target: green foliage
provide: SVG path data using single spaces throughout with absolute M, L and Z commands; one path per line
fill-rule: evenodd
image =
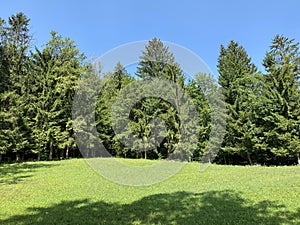
M 31 95 L 32 127 L 33 136 L 36 148 L 35 153 L 46 153 L 49 148 L 49 159 L 52 160 L 54 153 L 58 158 L 63 157 L 68 157 L 69 150 L 75 147 L 75 143 L 73 135 L 72 126 L 71 114 L 73 97 L 75 92 L 76 86 L 81 74 L 83 71 L 82 64 L 84 56 L 80 54 L 73 41 L 68 38 L 64 39 L 55 32 L 51 32 L 52 39 L 46 45 L 42 52 L 36 49 L 36 53 L 32 53 L 31 70 Z
M 140 57 L 140 61 L 137 70 L 136 75 L 143 79 L 151 77 L 154 77 L 167 79 L 183 85 L 184 77 L 180 68 L 179 64 L 175 62 L 175 59 L 173 55 L 169 50 L 167 46 L 164 46 L 163 42 L 156 38 L 152 38 L 154 39 L 150 40 L 147 46 L 145 46 L 145 51 L 142 51 L 142 55 Z
M 46 45 L 42 51 L 36 48 L 34 53 L 29 53 L 30 41 L 31 37 L 29 33 L 29 20 L 23 13 L 19 13 L 9 18 L 8 26 L 3 20 L 1 24 L 1 71 L 2 85 L 0 96 L 0 102 L 1 106 L 0 113 L 0 153 L 5 154 L 9 157 L 15 152 L 17 162 L 26 155 L 37 154 L 38 159 L 44 157 L 48 154 L 47 158 L 51 159 L 55 156 L 57 158 L 64 156 L 68 157 L 69 151 L 76 148 L 73 136 L 71 114 L 72 104 L 72 100 L 80 74 L 82 71 L 82 64 L 84 57 L 78 50 L 74 42 L 68 38 L 64 39 L 54 32 L 51 32 L 52 38 Z
M 149 137 L 151 129 L 150 121 L 156 120 L 154 118 L 159 118 L 163 120 L 167 130 L 166 129 L 165 137 L 162 143 L 154 149 L 154 150 L 159 158 L 169 158 L 172 152 L 173 153 L 178 147 L 180 151 L 184 150 L 178 144 L 183 131 L 182 122 L 180 118 L 178 110 L 179 108 L 179 103 L 184 96 L 181 96 L 179 88 L 184 86 L 184 78 L 183 73 L 178 63 L 176 63 L 173 55 L 163 43 L 158 38 L 152 38 L 141 55 L 136 75 L 143 79 L 152 81 L 153 78 L 162 79 L 162 84 L 158 84 L 154 89 L 161 90 L 162 92 L 167 89 L 161 85 L 164 85 L 164 80 L 175 84 L 173 88 L 175 92 L 172 92 L 161 94 L 168 99 L 167 95 L 174 100 L 173 104 L 161 98 L 146 98 L 139 102 L 132 110 L 132 117 L 136 127 L 135 132 L 141 138 L 147 139 Z M 156 123 L 160 126 L 163 126 L 163 123 Z M 185 149 L 189 151 L 187 145 Z M 142 126 L 138 126 L 138 124 L 142 124 Z M 145 153 L 145 159 L 146 157 L 146 151 Z
M 197 74 L 195 80 L 189 82 L 185 87 L 187 92 L 192 99 L 193 102 L 197 109 L 199 118 L 199 138 L 197 146 L 197 149 L 195 149 L 192 156 L 193 160 L 200 160 L 203 155 L 205 149 L 207 145 L 211 130 L 211 110 L 208 102 L 207 95 L 210 91 L 210 87 L 209 86 L 211 83 L 206 75 L 207 74 Z
M 251 156 L 251 152 L 253 152 L 252 140 L 253 136 L 252 126 L 253 127 L 250 117 L 252 101 L 254 96 L 255 78 L 256 67 L 251 61 L 245 49 L 236 42 L 231 41 L 226 49 L 222 44 L 221 46 L 220 55 L 218 59 L 219 79 L 219 83 L 221 86 L 221 90 L 224 96 L 228 112 L 227 119 L 227 129 L 224 140 L 222 149 L 223 155 L 219 158 L 223 157 L 226 164 L 228 160 L 231 164 L 231 155 L 235 155 L 237 154 L 243 157 L 243 153 L 246 153 L 249 163 L 252 164 Z
M 164 159 L 179 158 L 210 161 L 214 159 L 219 148 L 226 120 L 225 137 L 216 161 L 227 164 L 300 164 L 300 108 L 299 67 L 300 63 L 299 44 L 292 39 L 276 35 L 263 61 L 266 73 L 258 72 L 244 48 L 235 41 L 231 41 L 227 47 L 221 46 L 218 62 L 219 77 L 218 82 L 220 86 L 215 85 L 211 75 L 205 74 L 195 74 L 195 80 L 186 81 L 181 67 L 175 60 L 173 53 L 157 38 L 153 38 L 141 53 L 136 75 L 132 77 L 119 62 L 113 71 L 101 75 L 101 66 L 85 62 L 85 55 L 80 53 L 74 41 L 69 38 L 64 38 L 53 31 L 50 39 L 43 48 L 31 48 L 31 35 L 29 31 L 29 19 L 22 12 L 12 16 L 6 21 L 0 18 L 0 159 L 21 161 L 25 159 L 45 159 L 77 157 L 81 154 L 86 157 L 111 156 L 134 158 Z M 86 103 L 86 107 L 74 104 L 74 98 L 82 103 Z M 112 113 L 120 114 L 113 119 Z M 125 109 L 130 106 L 130 110 Z
M 242 47 L 238 47 L 237 43 L 231 42 L 226 50 L 222 45 L 218 64 L 220 75 L 219 82 L 226 100 L 229 111 L 228 118 L 228 126 L 226 136 L 223 145 L 223 152 L 232 155 L 238 155 L 243 158 L 247 158 L 250 164 L 254 163 L 265 164 L 284 164 L 299 163 L 299 73 L 299 54 L 298 43 L 285 37 L 277 35 L 274 39 L 266 56 L 263 62 L 267 73 L 264 75 L 260 73 L 255 73 L 255 68 Z
M 118 62 L 114 69 L 113 73 L 107 73 L 102 79 L 103 85 L 101 89 L 99 90 L 99 94 L 96 105 L 96 125 L 99 136 L 105 147 L 111 155 L 125 157 L 130 156 L 130 148 L 126 147 L 119 141 L 117 136 L 114 131 L 112 125 L 111 114 L 112 106 L 121 89 L 134 80 L 132 79 L 124 67 Z
M 5 21 L 1 20 L 0 32 L 1 38 L 0 42 L 1 54 L 0 66 L 1 80 L 0 105 L 0 154 L 12 152 L 16 152 L 16 161 L 21 161 L 21 154 L 24 155 L 25 151 L 28 150 L 29 144 L 28 135 L 29 131 L 26 105 L 28 102 L 26 87 L 28 76 L 28 62 L 29 62 L 27 53 L 30 43 L 30 36 L 28 27 L 29 23 L 29 19 L 22 13 L 19 13 L 10 17 L 7 25 Z
M 299 158 L 299 146 L 300 142 L 299 129 L 299 109 L 300 98 L 299 85 L 300 63 L 299 43 L 294 43 L 294 40 L 283 36 L 276 35 L 270 47 L 270 51 L 266 53 L 263 63 L 268 74 L 262 77 L 264 84 L 264 90 L 263 94 L 268 100 L 266 103 L 267 110 L 266 114 L 263 118 L 268 124 L 266 138 L 267 149 L 277 157 L 284 157 L 288 160 L 291 158 Z
M 99 90 L 103 85 L 103 84 L 98 75 L 100 70 L 100 65 L 90 63 L 86 65 L 85 71 L 81 75 L 74 98 L 72 114 L 72 119 L 74 131 L 76 139 L 76 143 L 79 148 L 81 153 L 83 157 L 96 157 L 101 156 L 102 152 L 98 145 L 98 134 L 95 128 L 96 124 L 95 117 L 95 113 L 96 103 L 98 95 Z

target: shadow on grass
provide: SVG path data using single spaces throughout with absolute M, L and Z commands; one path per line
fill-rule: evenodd
M 35 162 L 37 163 L 22 163 L 4 164 L 0 164 L 0 185 L 3 184 L 15 184 L 27 178 L 31 177 L 33 172 L 38 169 L 41 168 L 46 168 L 50 167 L 55 166 L 54 164 L 39 162 Z
M 247 225 L 268 224 L 272 225 L 289 224 L 299 224 L 299 220 L 300 210 L 293 212 L 287 211 L 284 205 L 279 205 L 271 201 L 265 201 L 256 203 L 243 199 L 240 194 L 232 191 L 209 191 L 211 192 L 198 193 L 178 192 L 170 194 L 159 194 L 148 196 L 130 204 L 125 204 L 98 202 L 94 202 L 90 200 L 65 201 L 47 208 L 29 208 L 26 215 L 17 215 L 5 220 L 0 220 L 0 224 L 4 225 L 13 224 L 34 224 L 38 225 L 59 224 L 69 225 L 110 224 L 122 225 L 137 224 L 181 224 L 194 225 L 199 224 L 212 225 L 210 224 L 227 225 Z

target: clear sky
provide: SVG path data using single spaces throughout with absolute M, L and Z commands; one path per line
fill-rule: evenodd
M 227 45 L 230 40 L 234 40 L 243 45 L 258 67 L 262 69 L 261 62 L 275 34 L 282 34 L 300 41 L 300 0 L 271 1 L 265 0 L 232 0 L 219 1 L 215 0 L 204 1 L 198 0 L 171 1 L 167 0 L 127 0 L 123 1 L 109 0 L 52 0 L 48 1 L 38 0 L 2 0 L 0 7 L 0 17 L 6 19 L 13 14 L 22 11 L 31 19 L 30 25 L 34 38 L 34 44 L 41 47 L 50 37 L 50 31 L 55 30 L 60 34 L 74 39 L 80 50 L 85 52 L 87 56 L 96 58 L 111 49 L 125 43 L 143 40 L 148 40 L 155 36 L 164 41 L 172 42 L 183 46 L 191 50 L 201 57 L 217 76 L 217 59 L 221 43 Z

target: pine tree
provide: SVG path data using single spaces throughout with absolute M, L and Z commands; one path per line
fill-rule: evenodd
M 76 142 L 77 146 L 80 150 L 81 155 L 86 158 L 93 157 L 98 157 L 108 155 L 103 150 L 99 144 L 99 140 L 98 133 L 96 129 L 97 122 L 95 112 L 95 110 L 97 114 L 97 100 L 99 92 L 103 86 L 103 83 L 99 76 L 101 70 L 101 66 L 96 63 L 90 62 L 85 66 L 85 71 L 81 74 L 80 78 L 74 99 L 73 104 L 72 117 L 74 132 L 76 138 Z
M 254 75 L 256 71 L 255 64 L 251 63 L 251 59 L 246 52 L 245 49 L 236 42 L 231 41 L 226 48 L 222 45 L 221 46 L 220 54 L 218 58 L 219 84 L 220 84 L 222 93 L 225 99 L 228 114 L 227 119 L 227 129 L 224 140 L 222 150 L 223 154 L 223 158 L 230 163 L 232 163 L 232 156 L 236 155 L 241 156 L 245 153 L 250 164 L 253 164 L 250 156 L 251 150 L 251 146 L 246 146 L 247 133 L 246 133 L 249 128 L 247 126 L 249 115 L 250 107 L 252 103 L 248 97 L 252 91 Z M 230 155 L 227 160 L 226 159 L 226 154 Z
M 300 164 L 299 149 L 300 144 L 299 127 L 299 108 L 300 103 L 299 88 L 300 56 L 299 51 L 299 43 L 294 43 L 294 39 L 290 39 L 283 36 L 276 35 L 272 42 L 272 44 L 263 61 L 267 74 L 263 76 L 264 86 L 264 90 L 263 95 L 265 95 L 267 112 L 263 118 L 266 128 L 266 137 L 267 149 L 279 159 L 274 162 L 277 163 L 289 163 L 289 160 L 296 161 L 297 158 Z M 286 162 L 280 162 L 285 159 Z
M 128 73 L 123 65 L 119 61 L 115 67 L 113 72 L 105 74 L 103 81 L 105 84 L 100 91 L 99 96 L 97 101 L 96 112 L 96 116 L 97 130 L 102 141 L 107 150 L 114 156 L 123 156 L 127 157 L 128 153 L 130 149 L 122 144 L 118 139 L 115 134 L 113 129 L 112 124 L 111 114 L 112 106 L 121 89 L 123 88 L 133 80 Z
M 205 149 L 208 143 L 211 130 L 211 111 L 208 99 L 208 95 L 214 91 L 211 89 L 217 88 L 213 84 L 212 78 L 206 74 L 199 73 L 195 75 L 195 80 L 189 81 L 185 86 L 185 88 L 192 99 L 197 109 L 200 124 L 199 125 L 199 137 L 197 149 L 193 153 L 193 160 L 200 161 L 204 154 Z
M 2 86 L 0 94 L 0 154 L 14 152 L 16 156 L 16 160 L 20 162 L 29 146 L 28 136 L 29 130 L 27 120 L 27 112 L 26 106 L 28 101 L 28 97 L 26 94 L 26 86 L 28 78 L 28 63 L 29 59 L 27 54 L 30 46 L 31 37 L 29 33 L 29 20 L 23 13 L 19 13 L 8 18 L 8 24 L 3 20 L 1 20 L 0 25 L 1 45 L 0 43 L 1 59 L 1 64 L 0 68 L 1 76 L 1 82 Z
M 154 37 L 152 40 L 151 39 L 146 47 L 145 45 L 145 49 L 140 57 L 140 61 L 137 70 L 136 75 L 143 79 L 151 77 L 163 78 L 174 81 L 176 83 L 183 85 L 184 77 L 182 72 L 178 63 L 176 63 L 173 54 L 169 51 L 168 47 L 164 45 L 162 41 Z
M 78 81 L 82 72 L 82 64 L 85 57 L 79 51 L 73 41 L 68 38 L 64 39 L 55 32 L 51 32 L 52 39 L 47 43 L 45 48 L 41 51 L 36 48 L 36 52 L 32 56 L 31 70 L 32 80 L 32 99 L 31 103 L 32 113 L 32 119 L 31 123 L 32 129 L 32 133 L 35 141 L 35 151 L 40 159 L 40 154 L 47 154 L 51 161 L 56 153 L 57 158 L 64 157 L 68 157 L 70 149 L 75 147 L 75 143 L 73 135 L 71 115 L 73 98 Z
M 173 92 L 165 93 L 166 99 L 170 98 L 175 100 L 172 104 L 160 98 L 150 97 L 146 98 L 139 102 L 133 110 L 133 121 L 137 124 L 133 127 L 139 128 L 136 132 L 137 136 L 142 140 L 146 140 L 151 133 L 152 125 L 150 123 L 154 118 L 158 117 L 163 119 L 167 128 L 166 136 L 162 143 L 153 150 L 158 153 L 158 157 L 169 158 L 175 149 L 180 149 L 179 142 L 183 129 L 179 116 L 182 112 L 176 111 L 180 109 L 180 101 L 185 97 L 180 95 L 180 88 L 183 88 L 184 84 L 184 78 L 183 73 L 178 63 L 176 63 L 173 55 L 165 45 L 157 38 L 153 38 L 148 44 L 143 52 L 138 66 L 136 75 L 145 80 L 165 79 L 165 80 L 175 84 Z M 163 91 L 167 87 L 163 87 L 158 81 L 157 87 L 153 88 L 159 88 Z M 188 151 L 189 151 L 187 147 L 181 147 Z M 147 155 L 145 151 L 143 155 Z

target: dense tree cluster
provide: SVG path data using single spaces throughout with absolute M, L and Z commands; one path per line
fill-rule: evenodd
M 300 164 L 300 92 L 299 85 L 300 63 L 299 45 L 292 39 L 276 35 L 262 63 L 266 72 L 260 72 L 252 62 L 245 49 L 233 40 L 226 46 L 221 45 L 217 66 L 219 74 L 218 85 L 214 85 L 210 74 L 195 74 L 195 80 L 187 80 L 181 68 L 168 48 L 157 38 L 151 39 L 141 54 L 136 74 L 130 75 L 120 62 L 116 65 L 114 70 L 99 77 L 93 66 L 79 50 L 71 39 L 62 37 L 55 32 L 51 32 L 51 38 L 42 49 L 32 47 L 29 20 L 22 12 L 10 17 L 7 21 L 0 19 L 0 160 L 13 161 L 69 158 L 81 156 L 74 134 L 76 128 L 85 134 L 83 140 L 92 146 L 99 137 L 111 156 L 121 157 L 159 159 L 167 159 L 177 151 L 184 152 L 190 159 L 201 160 L 207 147 L 212 129 L 213 112 L 226 119 L 226 132 L 221 148 L 216 157 L 215 162 L 227 164 L 262 164 L 267 165 Z M 129 114 L 128 130 L 118 134 L 113 130 L 123 121 L 112 121 L 111 110 L 116 110 L 122 113 L 122 107 L 115 104 L 121 94 L 125 96 L 121 104 L 127 104 L 131 94 L 124 95 L 124 88 L 143 88 L 134 86 L 138 80 L 152 80 L 158 88 L 161 84 L 159 80 L 166 80 L 175 85 L 174 91 L 162 94 L 176 98 L 173 104 L 161 98 L 153 97 L 145 97 L 136 102 Z M 83 86 L 82 99 L 89 90 L 89 81 L 101 89 L 95 97 L 95 114 L 89 116 L 95 117 L 96 137 L 90 130 L 92 125 L 80 118 L 72 119 L 72 108 L 74 95 L 79 86 Z M 190 97 L 197 111 L 198 124 L 193 126 L 198 136 L 189 135 L 190 141 L 196 140 L 197 147 L 182 146 L 180 141 L 185 129 L 179 110 L 182 99 L 186 98 L 185 93 Z M 216 89 L 222 92 L 227 111 L 226 115 L 218 112 L 210 106 L 208 99 Z M 151 136 L 154 128 L 159 130 L 163 139 L 159 142 Z M 133 137 L 134 141 L 130 147 L 120 140 Z M 100 156 L 88 148 L 85 156 Z M 142 145 L 143 149 L 151 148 L 151 150 L 139 151 Z M 165 125 L 165 130 L 160 128 L 161 124 Z M 157 118 L 165 122 L 159 124 Z M 161 89 L 169 90 L 162 85 Z
M 219 77 L 219 84 L 224 95 L 228 110 L 227 123 L 227 130 L 221 151 L 218 157 L 218 161 L 225 163 L 274 164 L 291 164 L 296 163 L 300 164 L 299 147 L 300 134 L 299 117 L 300 102 L 299 101 L 300 94 L 299 83 L 300 65 L 299 44 L 283 36 L 276 35 L 263 61 L 263 65 L 265 68 L 266 73 L 258 72 L 248 56 L 244 48 L 232 40 L 226 48 L 222 45 L 218 61 Z
M 74 42 L 68 38 L 64 39 L 55 32 L 51 32 L 51 39 L 41 51 L 39 48 L 31 49 L 31 36 L 28 28 L 29 24 L 29 20 L 22 12 L 10 17 L 7 23 L 1 19 L 0 66 L 1 85 L 0 98 L 0 154 L 8 159 L 14 159 L 19 162 L 25 158 L 47 159 L 67 157 L 71 151 L 74 156 L 79 156 L 76 147 L 73 136 L 71 114 L 72 104 L 72 100 L 78 80 L 84 67 L 84 55 L 79 53 Z

